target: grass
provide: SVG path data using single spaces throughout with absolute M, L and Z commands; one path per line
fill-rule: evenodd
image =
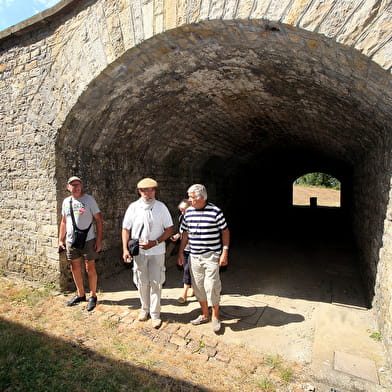
M 281 356 L 277 355 L 273 356 L 274 355 L 268 355 L 265 360 L 264 363 L 274 369 L 276 368 L 280 368 L 281 364 L 282 364 L 282 360 Z
M 284 392 L 294 390 L 298 377 L 287 362 L 278 356 L 264 356 L 235 345 L 225 348 L 231 359 L 229 363 L 216 360 L 207 361 L 205 355 L 198 355 L 207 345 L 203 336 L 192 335 L 197 353 L 183 348 L 174 349 L 154 342 L 154 334 L 160 333 L 142 323 L 135 321 L 136 316 L 124 316 L 124 307 L 100 304 L 101 311 L 87 312 L 83 306 L 65 307 L 66 297 L 53 292 L 53 286 L 32 287 L 20 282 L 12 282 L 0 276 L 0 364 L 0 392 L 27 392 L 31 391 L 48 392 L 98 392 L 132 392 L 193 392 L 206 391 L 211 392 L 238 391 Z
M 265 365 L 271 368 L 271 372 L 275 373 L 279 380 L 286 384 L 288 384 L 294 381 L 296 377 L 295 372 L 291 367 L 287 367 L 287 365 L 281 356 L 277 355 L 267 355 L 263 362 L 264 366 Z M 267 378 L 263 378 L 259 384 L 265 391 L 271 392 L 275 390 L 273 382 Z
M 0 319 L 0 360 L 0 391 L 41 391 L 65 392 L 76 391 L 100 391 L 104 392 L 131 391 L 149 392 L 156 391 L 181 391 L 184 387 L 181 382 L 169 381 L 158 375 L 152 375 L 141 368 L 136 367 L 110 359 L 56 339 L 49 338 L 44 334 L 33 331 L 7 321 Z M 143 359 L 145 369 L 153 367 L 155 361 Z M 190 386 L 185 390 L 199 390 Z
M 372 332 L 369 337 L 377 341 L 381 341 L 382 337 L 381 332 L 377 331 L 376 332 Z M 371 332 L 370 330 L 369 332 Z
M 281 368 L 279 374 L 280 372 L 280 376 L 281 380 L 285 382 L 285 383 L 289 383 L 295 378 L 293 369 L 289 368 Z
M 113 372 L 110 363 L 96 365 L 98 358 L 92 358 L 86 353 L 82 352 L 76 348 L 58 341 L 51 340 L 42 335 L 0 319 L 0 353 L 7 353 L 0 356 L 0 383 L 2 391 L 31 391 L 35 390 L 46 391 L 77 391 L 81 390 L 90 391 L 118 391 L 120 385 L 129 386 L 129 373 L 124 366 L 120 366 Z
M 20 304 L 25 304 L 29 306 L 34 306 L 45 298 L 50 294 L 53 289 L 53 285 L 44 285 L 40 287 L 27 287 L 19 288 L 15 283 L 9 282 L 6 286 L 7 295 L 6 299 L 15 305 Z M 0 298 L 5 296 L 0 294 Z
M 11 304 L 11 308 L 20 314 L 25 311 L 25 319 L 30 326 L 35 321 L 41 325 L 38 332 L 36 328 L 29 328 L 24 325 L 0 318 L 0 390 L 4 392 L 53 391 L 59 392 L 98 391 L 106 392 L 131 391 L 142 392 L 187 390 L 192 391 L 200 391 L 196 386 L 148 372 L 156 364 L 155 360 L 142 355 L 146 348 L 129 346 L 127 341 L 122 341 L 114 332 L 119 323 L 115 318 L 103 319 L 101 328 L 105 331 L 114 333 L 112 344 L 105 347 L 106 357 L 99 353 L 81 347 L 73 342 L 69 342 L 49 336 L 42 325 L 46 321 L 42 317 L 42 307 L 46 304 L 52 290 L 52 286 L 32 287 L 25 286 L 21 287 L 11 282 L 2 282 L 0 298 L 0 304 Z M 122 358 L 138 355 L 136 362 L 143 366 L 136 366 L 113 359 L 118 352 Z M 84 317 L 83 312 L 71 312 L 70 321 L 80 323 L 80 329 L 85 328 L 83 321 Z
M 275 392 L 275 389 L 273 384 L 272 381 L 265 377 L 264 378 L 260 380 L 258 384 L 260 388 L 261 388 L 263 392 Z

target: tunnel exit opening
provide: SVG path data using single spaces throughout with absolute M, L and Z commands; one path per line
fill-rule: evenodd
M 305 206 L 313 208 L 320 207 L 327 207 L 340 208 L 341 204 L 341 184 L 339 180 L 332 176 L 326 173 L 307 173 L 297 178 L 293 183 L 292 194 L 292 206 Z

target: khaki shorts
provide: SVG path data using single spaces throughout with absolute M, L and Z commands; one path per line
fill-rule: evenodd
M 83 249 L 79 249 L 72 247 L 72 244 L 67 242 L 66 247 L 66 256 L 68 261 L 77 260 L 75 259 L 84 258 L 86 262 L 87 261 L 95 260 L 99 258 L 98 254 L 95 250 L 95 239 L 91 239 L 93 240 L 86 241 L 85 247 Z
M 219 272 L 219 264 L 220 254 L 216 252 L 209 252 L 201 255 L 190 255 L 190 270 L 192 278 L 192 286 L 197 300 L 202 302 L 207 301 L 209 306 L 214 306 L 218 305 L 220 301 L 221 283 Z

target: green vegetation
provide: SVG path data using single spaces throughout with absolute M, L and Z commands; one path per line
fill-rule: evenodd
M 341 189 L 341 182 L 329 174 L 317 172 L 312 173 L 308 173 L 298 178 L 293 184 L 307 186 L 312 186 L 328 188 L 339 190 Z
M 53 287 L 52 285 L 45 285 L 41 287 L 27 287 L 27 286 L 22 289 L 18 289 L 12 290 L 12 289 L 17 287 L 17 285 L 13 283 L 8 283 L 6 287 L 7 289 L 11 289 L 11 291 L 7 293 L 7 300 L 14 305 L 23 304 L 30 306 L 34 306 L 51 294 Z M 0 294 L 0 298 L 4 295 Z
M 273 383 L 266 377 L 259 381 L 258 385 L 262 390 L 264 392 L 275 392 L 276 390 L 273 385 Z
M 290 368 L 284 366 L 285 364 L 282 357 L 278 355 L 272 356 L 274 355 L 269 355 L 264 360 L 263 364 L 269 366 L 271 370 L 278 374 L 279 379 L 286 384 L 291 382 L 295 379 L 294 370 Z M 259 387 L 266 392 L 275 392 L 275 385 L 269 378 L 265 377 L 258 382 Z
M 292 369 L 288 368 L 281 368 L 279 369 L 280 377 L 285 383 L 288 383 L 292 381 L 294 377 L 294 373 Z
M 273 356 L 274 355 L 268 355 L 263 363 L 269 366 L 273 369 L 280 368 L 281 365 L 283 361 L 281 356 L 277 355 Z
M 381 332 L 377 331 L 379 332 L 372 332 L 370 336 L 370 338 L 371 338 L 377 341 L 381 341 Z M 369 332 L 371 332 L 370 330 Z

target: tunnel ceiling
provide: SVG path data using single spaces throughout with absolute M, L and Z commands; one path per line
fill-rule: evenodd
M 381 140 L 386 141 L 391 127 L 391 100 L 384 88 L 391 83 L 389 74 L 356 51 L 339 45 L 324 37 L 280 25 L 271 26 L 267 23 L 224 22 L 220 21 L 187 26 L 159 35 L 127 52 L 92 82 L 71 111 L 60 134 L 59 141 L 63 146 L 91 151 L 95 154 L 128 153 L 141 160 L 146 155 L 158 162 L 182 164 L 190 160 L 204 162 L 214 157 L 223 158 L 239 164 L 250 162 L 269 149 L 282 148 L 308 150 L 317 156 L 354 165 L 363 158 L 365 152 L 376 148 Z

